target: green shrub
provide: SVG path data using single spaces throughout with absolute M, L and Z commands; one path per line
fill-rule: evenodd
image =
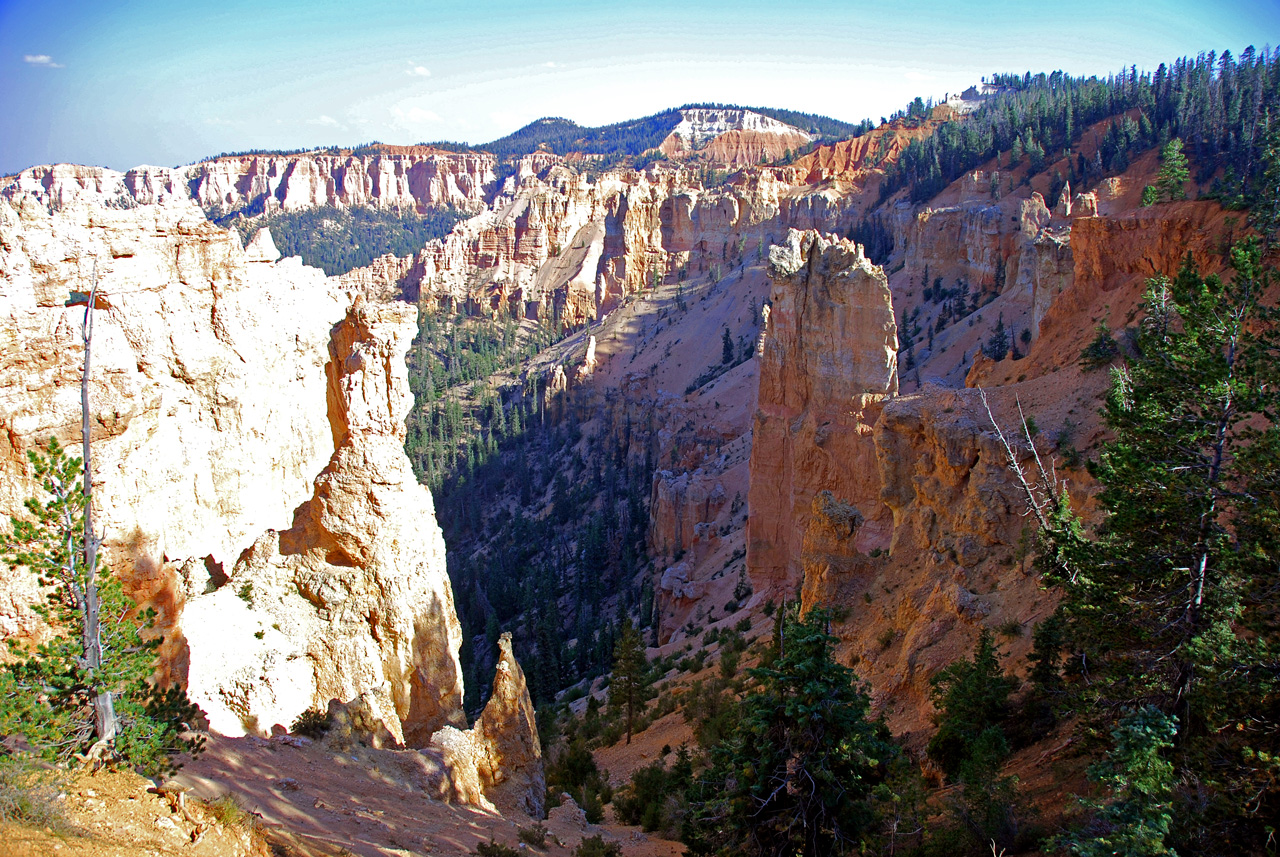
M 314 739 L 320 739 L 331 729 L 331 721 L 327 710 L 322 710 L 316 706 L 312 706 L 297 716 L 291 725 L 290 730 L 293 734 L 302 735 Z
M 630 782 L 615 797 L 613 804 L 616 816 L 626 824 L 639 824 L 646 832 L 662 831 L 666 835 L 675 835 L 684 814 L 685 793 L 692 783 L 693 775 L 692 756 L 683 744 L 677 752 L 675 760 L 670 770 L 666 769 L 662 761 L 658 760 L 634 772 Z
M 225 793 L 207 804 L 210 813 L 222 826 L 249 829 L 253 824 L 253 816 L 242 804 L 240 798 L 232 793 Z
M 570 794 L 585 812 L 590 823 L 599 823 L 603 818 L 603 806 L 612 799 L 612 791 L 607 782 L 607 778 L 599 769 L 584 739 L 580 736 L 572 741 L 547 769 L 546 775 L 548 791 L 557 796 L 562 792 Z
M 605 842 L 602 836 L 596 835 L 583 839 L 573 853 L 573 857 L 620 857 L 622 849 L 620 844 L 613 842 Z
M 1021 636 L 1023 632 L 1022 623 L 1015 619 L 1010 619 L 1000 625 L 997 630 L 1000 635 L 1007 638 L 1013 639 Z
M 529 845 L 540 849 L 545 848 L 548 834 L 547 829 L 543 824 L 539 823 L 529 827 L 520 828 L 518 831 L 518 837 L 520 841 Z
M 1095 337 L 1081 353 L 1079 364 L 1082 369 L 1087 372 L 1096 370 L 1108 366 L 1119 353 L 1119 347 L 1112 335 L 1106 322 L 1099 322 L 1095 330 Z
M 496 842 L 492 837 L 489 842 L 482 842 L 478 843 L 473 853 L 482 857 L 520 857 L 520 852 L 518 849 Z

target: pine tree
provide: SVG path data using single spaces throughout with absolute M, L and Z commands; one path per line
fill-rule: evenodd
M 149 611 L 139 612 L 113 577 L 101 573 L 90 579 L 84 561 L 86 499 L 77 483 L 82 470 L 81 459 L 69 458 L 53 437 L 45 454 L 32 451 L 29 456 L 47 499 L 31 498 L 26 503 L 30 518 L 11 518 L 11 532 L 0 534 L 0 557 L 12 567 L 32 570 L 48 591 L 48 602 L 37 610 L 52 627 L 74 633 L 56 635 L 33 651 L 17 651 L 17 660 L 0 667 L 0 736 L 22 735 L 38 755 L 64 763 L 97 743 L 149 775 L 171 770 L 170 754 L 181 751 L 198 752 L 203 740 L 182 739 L 183 725 L 199 713 L 180 689 L 161 689 L 150 684 L 160 639 L 148 633 L 154 614 Z M 115 723 L 105 737 L 98 702 L 108 695 Z M 88 587 L 94 587 L 94 612 L 89 614 Z M 90 639 L 98 648 L 98 658 L 89 657 Z
M 626 743 L 630 744 L 636 719 L 643 712 L 648 696 L 649 687 L 648 664 L 640 635 L 629 620 L 625 618 L 613 649 L 613 665 L 609 688 L 609 702 L 611 707 L 623 714 L 626 726 Z
M 1256 241 L 1234 247 L 1230 280 L 1200 275 L 1189 258 L 1176 278 L 1149 280 L 1133 358 L 1114 372 L 1103 416 L 1114 435 L 1091 470 L 1104 487 L 1098 499 L 1106 517 L 1097 539 L 1086 539 L 1068 517 L 1049 529 L 1045 556 L 1066 562 L 1043 563 L 1049 578 L 1064 588 L 1063 610 L 1073 673 L 1089 675 L 1077 688 L 1085 712 L 1105 723 L 1110 712 L 1150 705 L 1179 720 L 1174 762 L 1187 791 L 1212 797 L 1177 814 L 1177 837 L 1206 853 L 1241 853 L 1260 846 L 1262 820 L 1280 809 L 1280 738 L 1272 725 L 1280 715 L 1280 680 L 1275 667 L 1280 628 L 1273 595 L 1280 586 L 1280 395 L 1274 380 L 1280 376 L 1280 312 L 1264 301 L 1274 278 L 1262 270 Z
M 1255 202 L 1250 211 L 1250 223 L 1262 235 L 1264 255 L 1271 249 L 1280 230 L 1280 117 L 1274 120 L 1269 118 L 1269 126 L 1261 158 L 1263 166 L 1261 178 Z
M 1167 857 L 1175 854 L 1165 843 L 1173 822 L 1174 767 L 1162 754 L 1171 748 L 1177 721 L 1153 707 L 1148 706 L 1123 718 L 1112 734 L 1113 748 L 1104 761 L 1089 768 L 1089 779 L 1110 791 L 1110 799 L 1104 802 L 1082 801 L 1085 807 L 1094 811 L 1094 817 L 1083 831 L 1062 837 L 1057 844 L 1077 857 Z
M 973 659 L 959 661 L 942 670 L 932 678 L 934 704 L 938 711 L 938 730 L 928 744 L 927 753 L 950 778 L 956 776 L 975 755 L 975 747 L 1003 745 L 1002 757 L 1009 751 L 1000 725 L 1008 713 L 1008 698 L 1014 687 L 1014 681 L 1000 669 L 998 656 L 991 632 L 983 629 L 976 644 Z
M 1183 152 L 1183 141 L 1175 137 L 1165 145 L 1161 152 L 1161 166 L 1156 178 L 1155 187 L 1160 198 L 1165 201 L 1186 199 L 1185 185 L 1190 177 L 1187 158 Z
M 693 853 L 772 855 L 822 855 L 845 852 L 874 822 L 871 796 L 898 752 L 882 722 L 868 720 L 869 700 L 852 671 L 833 660 L 834 637 L 827 632 L 827 614 L 817 609 L 802 619 L 787 609 L 779 611 L 772 664 L 749 671 L 760 687 L 740 701 L 732 734 L 712 751 L 713 764 L 690 794 L 695 810 L 681 835 Z

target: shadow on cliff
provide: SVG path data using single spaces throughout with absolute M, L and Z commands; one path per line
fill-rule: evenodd
M 158 660 L 155 677 L 162 686 L 175 684 L 186 686 L 191 658 L 189 644 L 181 629 L 180 620 L 186 600 L 182 576 L 173 564 L 153 554 L 153 549 L 140 529 L 136 528 L 113 548 L 115 560 L 111 570 L 126 592 L 138 604 L 137 611 L 153 610 L 155 614 L 151 630 L 143 635 L 150 638 L 161 637 L 161 643 L 157 653 Z M 211 556 L 205 558 L 204 566 L 213 581 L 219 574 L 225 582 L 221 567 Z

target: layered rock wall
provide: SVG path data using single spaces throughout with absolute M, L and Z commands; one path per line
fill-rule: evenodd
M 772 169 L 743 175 L 734 184 L 706 189 L 693 170 L 664 168 L 644 172 L 606 173 L 594 181 L 556 162 L 523 179 L 510 196 L 499 197 L 489 210 L 461 224 L 446 238 L 431 242 L 413 258 L 384 259 L 347 275 L 347 282 L 384 294 L 402 294 L 428 305 L 467 306 L 473 311 L 549 319 L 556 317 L 574 325 L 599 319 L 633 293 L 692 274 L 726 273 L 783 236 L 789 227 L 831 230 L 847 215 L 839 194 L 789 183 Z
M 416 331 L 414 307 L 367 303 L 296 259 L 279 262 L 267 234 L 243 249 L 235 236 L 209 223 L 191 201 L 115 210 L 78 195 L 52 213 L 38 195 L 20 194 L 0 201 L 0 322 L 6 331 L 0 359 L 1 512 L 21 515 L 23 499 L 35 491 L 24 454 L 52 435 L 73 449 L 79 442 L 80 331 L 86 294 L 98 279 L 90 388 L 96 520 L 105 532 L 109 564 L 137 594 L 159 609 L 166 636 L 164 672 L 186 684 L 216 730 L 235 735 L 288 724 L 306 708 L 362 696 L 396 740 L 423 745 L 444 724 L 461 723 L 460 633 L 444 566 L 444 546 L 428 491 L 417 484 L 403 450 L 405 416 L 411 406 L 404 355 Z M 36 598 L 27 573 L 5 570 L 0 625 L 5 636 L 39 636 L 43 628 L 29 606 Z

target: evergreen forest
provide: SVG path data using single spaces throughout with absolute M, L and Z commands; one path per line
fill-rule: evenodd
M 345 208 L 322 206 L 317 208 L 278 212 L 262 218 L 232 220 L 247 241 L 259 228 L 268 227 L 278 250 L 285 256 L 300 256 L 307 265 L 320 268 L 329 276 L 339 275 L 370 264 L 382 255 L 407 256 L 415 254 L 429 241 L 447 235 L 455 224 L 468 215 L 455 209 L 446 207 L 432 209 L 423 214 L 405 210 L 362 207 Z
M 1182 58 L 1149 72 L 1130 68 L 1104 78 L 1070 76 L 1060 71 L 1049 74 L 995 74 L 988 80 L 1002 89 L 970 115 L 941 122 L 928 137 L 910 142 L 881 187 L 882 199 L 906 187 L 912 202 L 926 201 L 968 170 L 1003 154 L 1002 168 L 1015 168 L 1026 162 L 1031 175 L 1069 155 L 1069 179 L 1075 186 L 1122 172 L 1137 155 L 1179 137 L 1197 168 L 1197 182 L 1211 185 L 1213 194 L 1230 206 L 1248 206 L 1258 200 L 1263 148 L 1272 124 L 1280 119 L 1280 51 L 1248 47 L 1237 58 L 1227 51 Z M 1103 139 L 1091 159 L 1073 150 L 1087 128 L 1109 119 Z

